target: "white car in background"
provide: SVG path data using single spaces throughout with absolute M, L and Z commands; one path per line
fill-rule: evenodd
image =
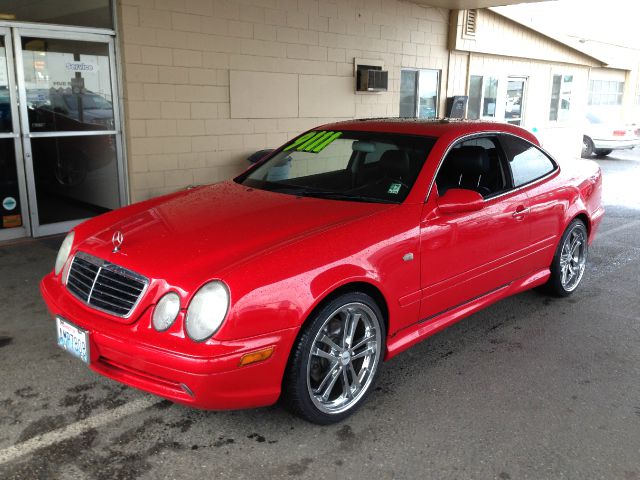
M 592 113 L 587 113 L 584 127 L 582 155 L 583 158 L 589 158 L 594 154 L 598 156 L 605 156 L 610 154 L 614 150 L 631 149 L 640 145 L 640 126 L 634 125 L 624 125 L 619 122 L 609 122 L 604 118 Z

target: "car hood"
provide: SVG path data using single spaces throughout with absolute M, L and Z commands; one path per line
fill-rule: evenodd
M 111 212 L 88 222 L 79 231 L 80 241 L 76 248 L 155 279 L 164 279 L 175 285 L 192 289 L 191 281 L 201 282 L 218 276 L 238 263 L 249 261 L 253 257 L 293 243 L 319 232 L 339 226 L 393 207 L 394 205 L 309 198 L 253 189 L 229 181 L 223 183 L 197 188 Z M 119 252 L 114 253 L 113 236 L 118 231 L 122 233 L 123 241 Z

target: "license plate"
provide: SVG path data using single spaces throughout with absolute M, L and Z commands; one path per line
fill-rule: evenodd
M 90 363 L 89 345 L 89 333 L 59 317 L 56 317 L 57 333 L 57 342 L 59 346 L 74 356 L 80 359 L 84 362 L 88 364 Z

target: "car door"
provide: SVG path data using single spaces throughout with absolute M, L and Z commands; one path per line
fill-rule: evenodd
M 520 189 L 526 193 L 529 198 L 529 209 L 527 213 L 529 228 L 529 239 L 527 251 L 522 252 L 527 254 L 531 272 L 537 271 L 549 267 L 555 251 L 556 245 L 563 230 L 563 222 L 566 205 L 558 201 L 557 190 L 558 186 L 553 182 L 551 177 L 558 171 L 557 163 L 536 146 L 519 137 L 511 135 L 502 135 L 498 138 L 507 158 L 513 181 L 514 187 Z
M 530 267 L 527 260 L 522 258 L 522 251 L 527 249 L 529 234 L 529 226 L 527 219 L 529 200 L 526 192 L 514 188 L 504 154 L 495 136 L 483 136 L 461 141 L 452 148 L 443 161 L 428 200 L 424 206 L 421 222 L 421 319 L 428 319 L 462 304 L 507 285 L 515 279 L 526 274 Z M 477 182 L 476 191 L 480 190 L 486 177 L 494 178 L 480 192 L 484 198 L 483 208 L 477 211 L 452 214 L 443 213 L 437 206 L 438 198 L 450 188 L 461 188 L 473 189 L 474 177 L 468 184 L 464 183 L 465 172 L 460 173 L 456 168 L 450 169 L 452 154 L 457 148 L 463 149 L 483 147 L 490 160 L 490 171 L 483 172 Z M 464 170 L 464 154 L 459 162 Z

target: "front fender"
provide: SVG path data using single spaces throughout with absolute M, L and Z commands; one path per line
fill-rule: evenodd
M 231 292 L 231 304 L 229 316 L 221 329 L 216 335 L 217 339 L 237 339 L 293 327 L 300 327 L 316 306 L 335 290 L 350 283 L 363 282 L 371 285 L 379 291 L 385 299 L 389 314 L 389 332 L 393 332 L 392 326 L 414 321 L 418 302 L 400 305 L 399 300 L 419 292 L 420 261 L 404 261 L 403 256 L 408 252 L 418 252 L 420 205 L 402 205 L 382 211 L 374 216 L 310 236 L 286 247 L 268 252 L 238 266 L 222 275 Z

